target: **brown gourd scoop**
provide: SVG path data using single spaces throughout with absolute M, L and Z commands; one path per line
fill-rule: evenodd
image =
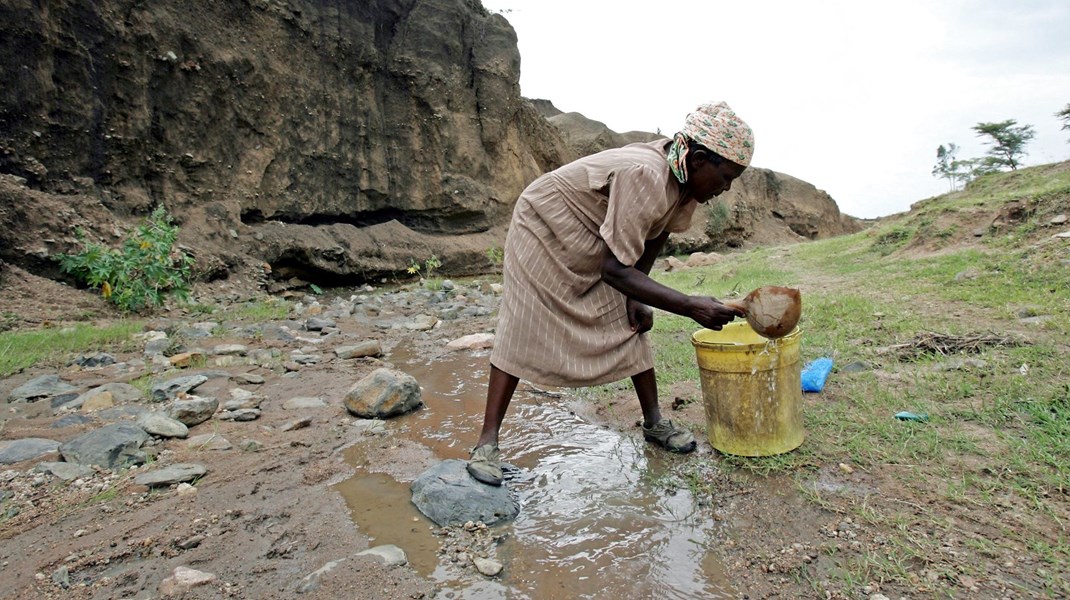
M 796 289 L 778 286 L 762 286 L 752 291 L 740 301 L 721 301 L 725 305 L 739 310 L 744 313 L 747 321 L 753 330 L 761 336 L 771 339 L 783 337 L 794 330 L 800 318 L 802 305 L 800 292 Z

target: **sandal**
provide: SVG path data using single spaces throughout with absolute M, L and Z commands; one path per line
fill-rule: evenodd
M 467 471 L 473 478 L 482 483 L 495 486 L 503 485 L 503 472 L 500 460 L 500 453 L 497 445 L 487 444 L 478 447 L 472 452 L 471 457 L 466 466 Z
M 651 428 L 643 427 L 644 438 L 661 446 L 670 451 L 680 453 L 688 453 L 694 451 L 697 445 L 693 435 L 688 430 L 675 426 L 670 419 L 662 419 Z

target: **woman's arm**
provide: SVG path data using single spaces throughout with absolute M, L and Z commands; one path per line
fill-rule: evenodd
M 656 238 L 646 241 L 644 252 L 634 266 L 623 265 L 608 247 L 604 251 L 601 270 L 602 278 L 606 283 L 632 300 L 693 319 L 704 327 L 717 330 L 737 316 L 743 316 L 737 309 L 729 308 L 713 298 L 702 296 L 690 296 L 656 282 L 647 275 L 666 241 L 669 234 L 664 233 Z M 633 318 L 631 309 L 628 317 Z M 633 322 L 633 328 L 637 325 Z

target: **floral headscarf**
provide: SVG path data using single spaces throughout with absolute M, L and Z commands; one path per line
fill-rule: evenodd
M 724 158 L 745 167 L 749 166 L 753 154 L 754 140 L 751 128 L 724 102 L 704 103 L 686 117 L 683 129 L 675 135 L 667 157 L 670 168 L 680 183 L 685 183 L 687 179 L 686 157 L 688 152 L 688 140 L 693 140 Z

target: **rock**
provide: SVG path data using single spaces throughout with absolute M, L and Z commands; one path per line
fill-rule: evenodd
M 178 483 L 193 481 L 207 474 L 207 469 L 203 465 L 191 463 L 180 463 L 139 474 L 134 479 L 135 484 L 153 487 L 163 487 Z
M 114 364 L 116 361 L 115 357 L 107 353 L 100 352 L 92 355 L 80 355 L 71 363 L 84 368 L 95 368 Z
M 67 566 L 60 566 L 52 573 L 51 578 L 52 582 L 64 590 L 70 588 L 69 570 Z
M 286 400 L 283 404 L 283 408 L 287 410 L 297 410 L 312 409 L 326 407 L 327 405 L 324 400 L 318 397 L 297 397 Z
M 1053 235 L 1052 238 L 1064 239 L 1069 238 L 1070 238 L 1070 231 L 1066 231 Z
M 44 438 L 23 438 L 18 440 L 0 442 L 0 464 L 12 464 L 40 457 L 57 451 L 60 446 L 60 442 Z
M 55 411 L 68 407 L 72 402 L 79 398 L 80 394 L 73 392 L 69 392 L 53 396 L 49 399 L 50 401 L 51 408 Z
M 164 596 L 172 596 L 187 593 L 194 587 L 211 583 L 217 580 L 217 577 L 213 574 L 192 569 L 182 566 L 178 566 L 174 570 L 172 575 L 159 583 L 158 592 Z
M 378 546 L 356 553 L 356 556 L 373 556 L 382 560 L 386 566 L 398 566 L 407 564 L 407 557 L 404 551 L 400 547 L 390 544 Z
M 307 593 L 315 590 L 318 588 L 323 577 L 329 573 L 346 560 L 346 558 L 331 561 L 303 578 L 298 583 L 295 587 L 295 592 L 299 594 Z
M 473 563 L 477 571 L 485 576 L 492 577 L 496 576 L 502 572 L 503 568 L 502 563 L 488 558 L 477 557 L 473 559 Z
M 309 417 L 304 417 L 286 423 L 279 427 L 279 431 L 293 431 L 309 427 L 313 420 Z
M 83 402 L 81 408 L 82 412 L 93 412 L 113 407 L 115 403 L 111 392 L 105 391 L 95 394 Z
M 40 462 L 33 468 L 37 472 L 50 474 L 64 481 L 73 481 L 80 478 L 88 477 L 94 473 L 92 467 L 65 462 Z
M 355 415 L 364 418 L 387 418 L 411 412 L 422 404 L 420 387 L 414 377 L 403 372 L 384 368 L 379 368 L 353 386 L 347 393 L 344 402 L 347 409 Z
M 199 450 L 221 451 L 231 449 L 233 446 L 227 439 L 220 435 L 215 433 L 203 434 L 191 437 L 186 442 L 186 447 L 192 450 Z
M 489 486 L 476 481 L 466 471 L 466 461 L 458 459 L 448 459 L 437 464 L 420 475 L 411 485 L 412 501 L 422 513 L 440 526 L 462 525 L 468 521 L 480 521 L 489 526 L 514 519 L 519 513 L 519 505 L 506 486 Z
M 221 345 L 216 345 L 211 354 L 219 356 L 233 355 L 244 356 L 248 353 L 248 349 L 246 346 L 238 344 L 225 344 Z
M 493 347 L 495 336 L 489 333 L 478 333 L 464 336 L 451 341 L 445 347 L 454 350 L 466 349 L 470 350 L 485 349 Z
M 159 437 L 174 438 L 186 438 L 188 435 L 188 427 L 183 423 L 164 414 L 157 412 L 146 412 L 137 417 L 136 424 L 148 433 Z
M 305 321 L 304 328 L 308 331 L 320 331 L 326 328 L 331 328 L 336 327 L 336 323 L 332 320 L 312 317 Z
M 708 266 L 716 265 L 720 263 L 724 260 L 724 256 L 714 253 L 693 252 L 688 258 L 685 265 L 689 268 Z
M 251 373 L 242 373 L 231 376 L 233 377 L 230 378 L 240 384 L 260 385 L 264 383 L 265 381 L 264 377 Z
M 217 399 L 208 397 L 189 396 L 183 399 L 175 400 L 167 411 L 170 417 L 190 427 L 206 421 L 212 417 L 218 408 L 219 404 Z
M 252 439 L 242 439 L 239 444 L 240 449 L 244 451 L 251 452 L 257 452 L 263 449 L 263 445 L 260 441 Z
M 201 375 L 192 375 L 173 379 L 153 385 L 151 389 L 152 400 L 156 402 L 160 402 L 175 398 L 180 393 L 189 393 L 208 380 L 207 376 Z
M 358 419 L 352 423 L 353 430 L 359 434 L 364 435 L 381 435 L 386 433 L 385 423 L 381 420 L 377 419 Z
M 229 420 L 243 422 L 255 420 L 261 416 L 261 412 L 259 409 L 251 408 L 242 408 L 244 409 L 221 411 L 217 417 L 219 420 Z
M 438 322 L 438 318 L 432 315 L 418 315 L 411 320 L 401 324 L 402 328 L 418 331 L 425 331 L 434 328 Z
M 1053 217 L 1049 222 L 1050 225 L 1060 225 L 1065 224 L 1068 220 L 1067 214 L 1060 214 Z
M 165 337 L 147 341 L 143 349 L 143 354 L 148 356 L 164 354 L 167 350 L 171 348 L 173 341 Z
M 55 428 L 61 428 L 86 424 L 92 422 L 94 419 L 88 416 L 77 414 L 72 414 L 61 417 L 53 422 L 50 427 Z
M 57 374 L 37 377 L 16 388 L 9 393 L 8 401 L 14 403 L 32 401 L 75 391 L 79 389 L 62 381 Z
M 145 462 L 145 455 L 140 449 L 143 444 L 152 438 L 138 426 L 128 423 L 114 423 L 86 433 L 59 446 L 60 453 L 67 462 L 85 465 L 95 465 L 110 469 L 114 469 L 131 464 L 141 464 Z
M 369 340 L 356 345 L 341 346 L 335 349 L 335 355 L 342 359 L 351 359 L 371 356 L 377 357 L 382 355 L 382 350 L 378 340 Z
M 131 385 L 123 383 L 109 383 L 91 389 L 78 396 L 71 401 L 55 408 L 68 408 L 75 409 L 82 408 L 88 402 L 92 404 L 95 397 L 106 394 L 110 396 L 111 404 L 127 404 L 139 401 L 143 398 L 142 391 Z
M 168 358 L 170 365 L 176 368 L 188 368 L 198 363 L 203 364 L 205 357 L 204 353 L 196 351 L 186 352 L 173 355 Z
M 232 399 L 227 401 L 222 406 L 223 410 L 236 410 L 254 408 L 258 408 L 264 399 L 246 390 L 239 388 L 235 388 L 230 391 Z

